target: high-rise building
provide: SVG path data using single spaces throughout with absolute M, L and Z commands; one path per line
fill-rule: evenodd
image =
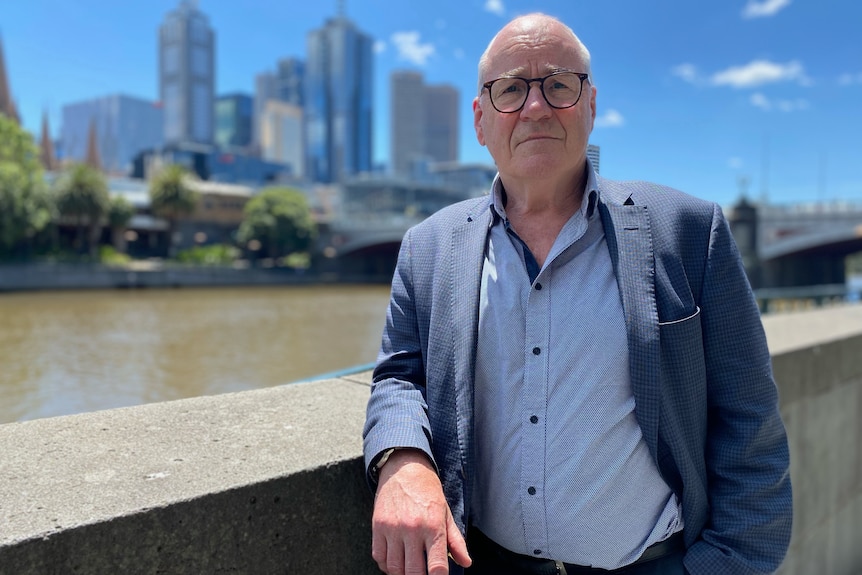
M 342 14 L 327 21 L 324 27 L 311 31 L 307 38 L 307 58 L 305 85 L 305 128 L 307 169 L 306 174 L 312 181 L 325 183 L 342 181 L 353 176 L 372 171 L 372 125 L 373 39 L 359 30 L 352 22 Z
M 248 148 L 252 142 L 252 128 L 253 100 L 250 95 L 238 93 L 217 97 L 215 109 L 216 118 L 215 141 L 216 145 L 223 149 Z
M 390 77 L 391 95 L 391 142 L 392 172 L 398 176 L 410 176 L 414 171 L 417 163 L 438 162 L 450 162 L 458 160 L 458 91 L 450 85 L 425 85 L 421 73 L 410 71 L 395 71 Z
M 284 58 L 277 63 L 276 72 L 267 72 L 257 75 L 255 82 L 253 133 L 253 139 L 256 146 L 260 150 L 260 138 L 261 128 L 260 124 L 267 102 L 273 100 L 287 103 L 300 108 L 304 106 L 305 63 L 295 58 Z
M 425 123 L 424 119 L 425 99 L 425 88 L 422 73 L 410 71 L 394 71 L 390 78 L 390 106 L 391 114 L 390 127 L 391 135 L 390 150 L 393 174 L 405 176 L 411 173 L 413 162 L 425 158 Z
M 265 160 L 290 166 L 292 176 L 296 178 L 303 178 L 305 165 L 303 138 L 303 117 L 302 108 L 286 102 L 277 100 L 268 100 L 264 108 L 260 123 L 260 146 L 261 156 Z
M 181 0 L 179 7 L 166 16 L 159 33 L 159 62 L 160 96 L 164 109 L 164 138 L 166 143 L 186 143 L 213 144 L 214 130 L 215 64 L 215 34 L 209 23 L 207 16 L 198 10 L 196 0 Z
M 60 139 L 64 160 L 83 162 L 87 157 L 90 133 L 94 131 L 94 141 L 101 168 L 110 173 L 125 174 L 131 170 L 131 165 L 136 155 L 144 150 L 160 147 L 163 142 L 162 131 L 163 111 L 156 102 L 118 94 L 66 105 L 61 109 L 62 121 Z
M 425 88 L 425 135 L 426 155 L 436 162 L 449 162 L 458 160 L 459 152 L 458 139 L 459 121 L 459 93 L 452 85 L 432 85 Z
M 592 164 L 593 169 L 598 173 L 600 172 L 600 147 L 592 144 L 588 144 L 587 152 L 587 156 Z

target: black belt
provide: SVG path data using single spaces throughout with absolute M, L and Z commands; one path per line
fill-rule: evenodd
M 483 572 L 481 566 L 486 566 L 488 573 L 511 573 L 543 575 L 548 574 L 585 575 L 598 575 L 615 573 L 616 571 L 559 562 L 553 560 L 527 556 L 513 552 L 499 545 L 474 527 L 470 527 L 467 539 L 469 552 L 479 573 Z M 654 544 L 647 548 L 636 562 L 619 569 L 619 572 L 629 567 L 658 559 L 677 552 L 682 552 L 685 548 L 682 532 L 677 532 L 665 540 Z

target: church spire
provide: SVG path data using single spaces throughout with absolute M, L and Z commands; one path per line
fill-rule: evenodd
M 0 37 L 0 114 L 3 114 L 17 123 L 20 123 L 15 103 L 12 97 L 9 85 L 5 63 L 5 59 L 3 50 L 2 37 Z
M 43 112 L 40 146 L 40 156 L 44 169 L 48 171 L 54 171 L 57 167 L 54 152 L 53 142 L 51 138 L 47 111 Z
M 88 140 L 87 151 L 85 160 L 85 164 L 89 165 L 97 170 L 101 170 L 101 164 L 98 147 L 98 143 L 96 125 L 95 119 L 91 119 L 88 136 Z

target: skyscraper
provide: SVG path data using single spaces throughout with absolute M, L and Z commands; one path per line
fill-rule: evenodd
M 425 157 L 425 146 L 424 115 L 425 89 L 422 73 L 410 71 L 394 71 L 390 78 L 390 106 L 391 114 L 390 127 L 391 135 L 390 150 L 393 173 L 399 176 L 410 175 L 413 162 Z
M 392 172 L 399 176 L 408 176 L 413 172 L 416 161 L 451 162 L 458 160 L 458 117 L 459 95 L 457 90 L 449 85 L 425 85 L 421 73 L 410 71 L 396 71 L 390 76 L 391 96 L 391 142 Z
M 217 98 L 215 111 L 216 117 L 215 142 L 222 149 L 235 148 L 248 148 L 252 141 L 252 123 L 253 101 L 250 95 L 239 93 L 221 96 Z
M 64 159 L 83 162 L 87 155 L 90 131 L 93 130 L 101 167 L 109 173 L 124 174 L 130 172 L 133 159 L 141 151 L 160 147 L 163 142 L 162 134 L 163 112 L 153 101 L 117 94 L 62 106 L 60 138 Z
M 261 124 L 268 101 L 276 101 L 286 103 L 299 108 L 303 107 L 305 95 L 305 62 L 296 58 L 285 58 L 278 62 L 275 73 L 267 72 L 257 75 L 255 81 L 253 136 L 254 143 L 257 149 L 261 149 Z
M 166 16 L 159 33 L 159 62 L 160 96 L 164 109 L 164 138 L 166 143 L 191 143 L 209 144 L 213 142 L 214 126 L 215 58 L 215 35 L 206 16 L 198 10 L 196 0 L 181 0 L 179 7 Z
M 305 93 L 305 104 L 307 175 L 312 181 L 328 183 L 342 181 L 352 176 L 372 171 L 372 87 L 373 81 L 372 38 L 358 30 L 342 13 L 326 22 L 324 27 L 310 32 L 307 38 L 307 58 Z
M 587 150 L 587 156 L 590 160 L 592 164 L 594 170 L 598 173 L 600 172 L 600 146 L 591 144 L 589 144 Z

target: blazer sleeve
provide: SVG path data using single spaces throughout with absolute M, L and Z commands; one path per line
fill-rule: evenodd
M 688 550 L 684 565 L 692 575 L 774 573 L 784 558 L 790 539 L 792 506 L 788 448 L 785 429 L 780 416 L 777 390 L 772 373 L 770 357 L 760 315 L 727 223 L 718 206 L 714 206 L 710 242 L 701 297 L 702 321 L 707 383 L 707 430 L 705 450 L 709 519 L 700 537 Z
M 384 451 L 390 448 L 413 448 L 424 451 L 433 464 L 434 460 L 431 449 L 431 436 L 426 397 L 425 347 L 420 334 L 416 295 L 413 277 L 413 230 L 409 230 L 402 241 L 392 283 L 391 295 L 378 360 L 374 372 L 363 435 L 363 440 L 366 474 L 371 488 L 376 490 L 376 478 L 371 472 L 371 466 Z

